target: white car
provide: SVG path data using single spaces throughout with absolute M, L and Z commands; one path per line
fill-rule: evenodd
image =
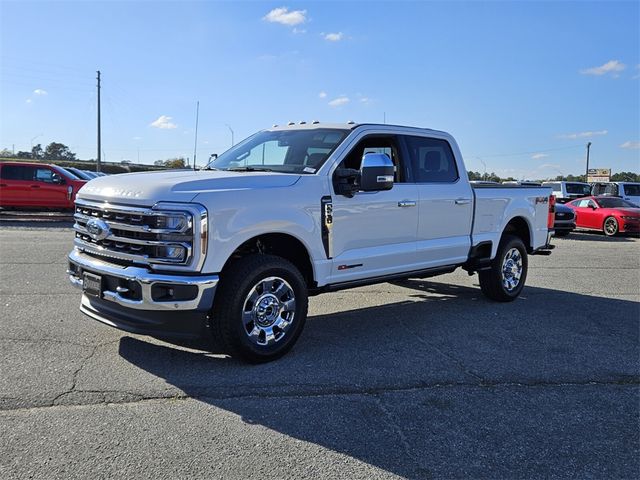
M 587 183 L 581 182 L 559 181 L 554 181 L 552 182 L 543 182 L 542 185 L 546 187 L 550 187 L 552 190 L 552 194 L 555 196 L 558 203 L 566 203 L 575 199 L 585 197 L 591 195 L 591 185 Z
M 410 277 L 428 277 L 461 269 L 478 273 L 482 293 L 497 301 L 512 301 L 520 294 L 526 279 L 528 254 L 549 254 L 553 211 L 549 188 L 491 185 L 470 185 L 458 146 L 451 135 L 435 130 L 374 124 L 326 124 L 314 123 L 276 127 L 256 133 L 218 157 L 204 170 L 124 174 L 93 179 L 78 193 L 75 217 L 75 246 L 69 257 L 69 279 L 82 290 L 81 311 L 97 320 L 128 331 L 159 336 L 215 336 L 229 354 L 254 362 L 270 361 L 286 353 L 300 336 L 307 314 L 308 296 L 362 285 Z

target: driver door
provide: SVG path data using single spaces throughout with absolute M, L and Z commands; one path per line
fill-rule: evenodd
M 366 135 L 358 141 L 341 162 L 339 168 L 359 169 L 361 159 L 365 153 L 383 153 L 391 158 L 395 167 L 395 176 L 393 188 L 389 190 L 373 192 L 356 192 L 352 198 L 334 193 L 332 197 L 332 206 L 333 216 L 331 240 L 332 252 L 332 271 L 329 283 L 339 283 L 373 277 L 378 277 L 413 270 L 416 262 L 416 240 L 418 221 L 418 190 L 415 184 L 404 183 L 406 172 L 397 137 L 393 135 Z

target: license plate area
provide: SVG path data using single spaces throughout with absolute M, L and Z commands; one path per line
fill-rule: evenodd
M 102 281 L 102 277 L 101 276 L 86 272 L 83 272 L 83 293 L 101 298 Z

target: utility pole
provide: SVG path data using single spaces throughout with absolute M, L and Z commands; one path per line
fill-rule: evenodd
M 97 70 L 97 158 L 96 171 L 99 172 L 101 171 L 101 106 L 100 102 L 101 76 L 101 72 Z
M 199 110 L 199 101 L 197 101 L 196 116 L 195 132 L 194 149 L 194 159 L 193 166 L 194 172 L 196 169 L 196 163 L 197 143 L 198 128 Z
M 586 163 L 586 169 L 585 182 L 588 182 L 589 163 L 590 151 L 590 146 L 593 144 L 590 142 L 588 142 L 586 148 L 587 146 Z

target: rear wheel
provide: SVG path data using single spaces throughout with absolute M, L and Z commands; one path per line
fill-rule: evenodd
M 519 237 L 512 235 L 504 235 L 500 242 L 496 256 L 491 263 L 491 268 L 488 270 L 481 270 L 479 273 L 479 280 L 481 289 L 484 295 L 493 300 L 504 302 L 512 301 L 519 296 L 524 286 L 526 280 L 528 265 L 528 259 L 526 249 L 523 242 Z
M 617 234 L 618 232 L 619 226 L 618 228 L 618 223 L 615 217 L 607 217 L 604 222 L 603 227 L 604 234 L 607 236 L 613 236 Z
M 215 296 L 211 322 L 213 334 L 226 353 L 253 363 L 260 363 L 275 360 L 289 351 L 294 345 L 302 331 L 307 316 L 308 300 L 306 283 L 297 268 L 285 259 L 270 255 L 250 255 L 235 262 L 223 273 L 220 285 Z

